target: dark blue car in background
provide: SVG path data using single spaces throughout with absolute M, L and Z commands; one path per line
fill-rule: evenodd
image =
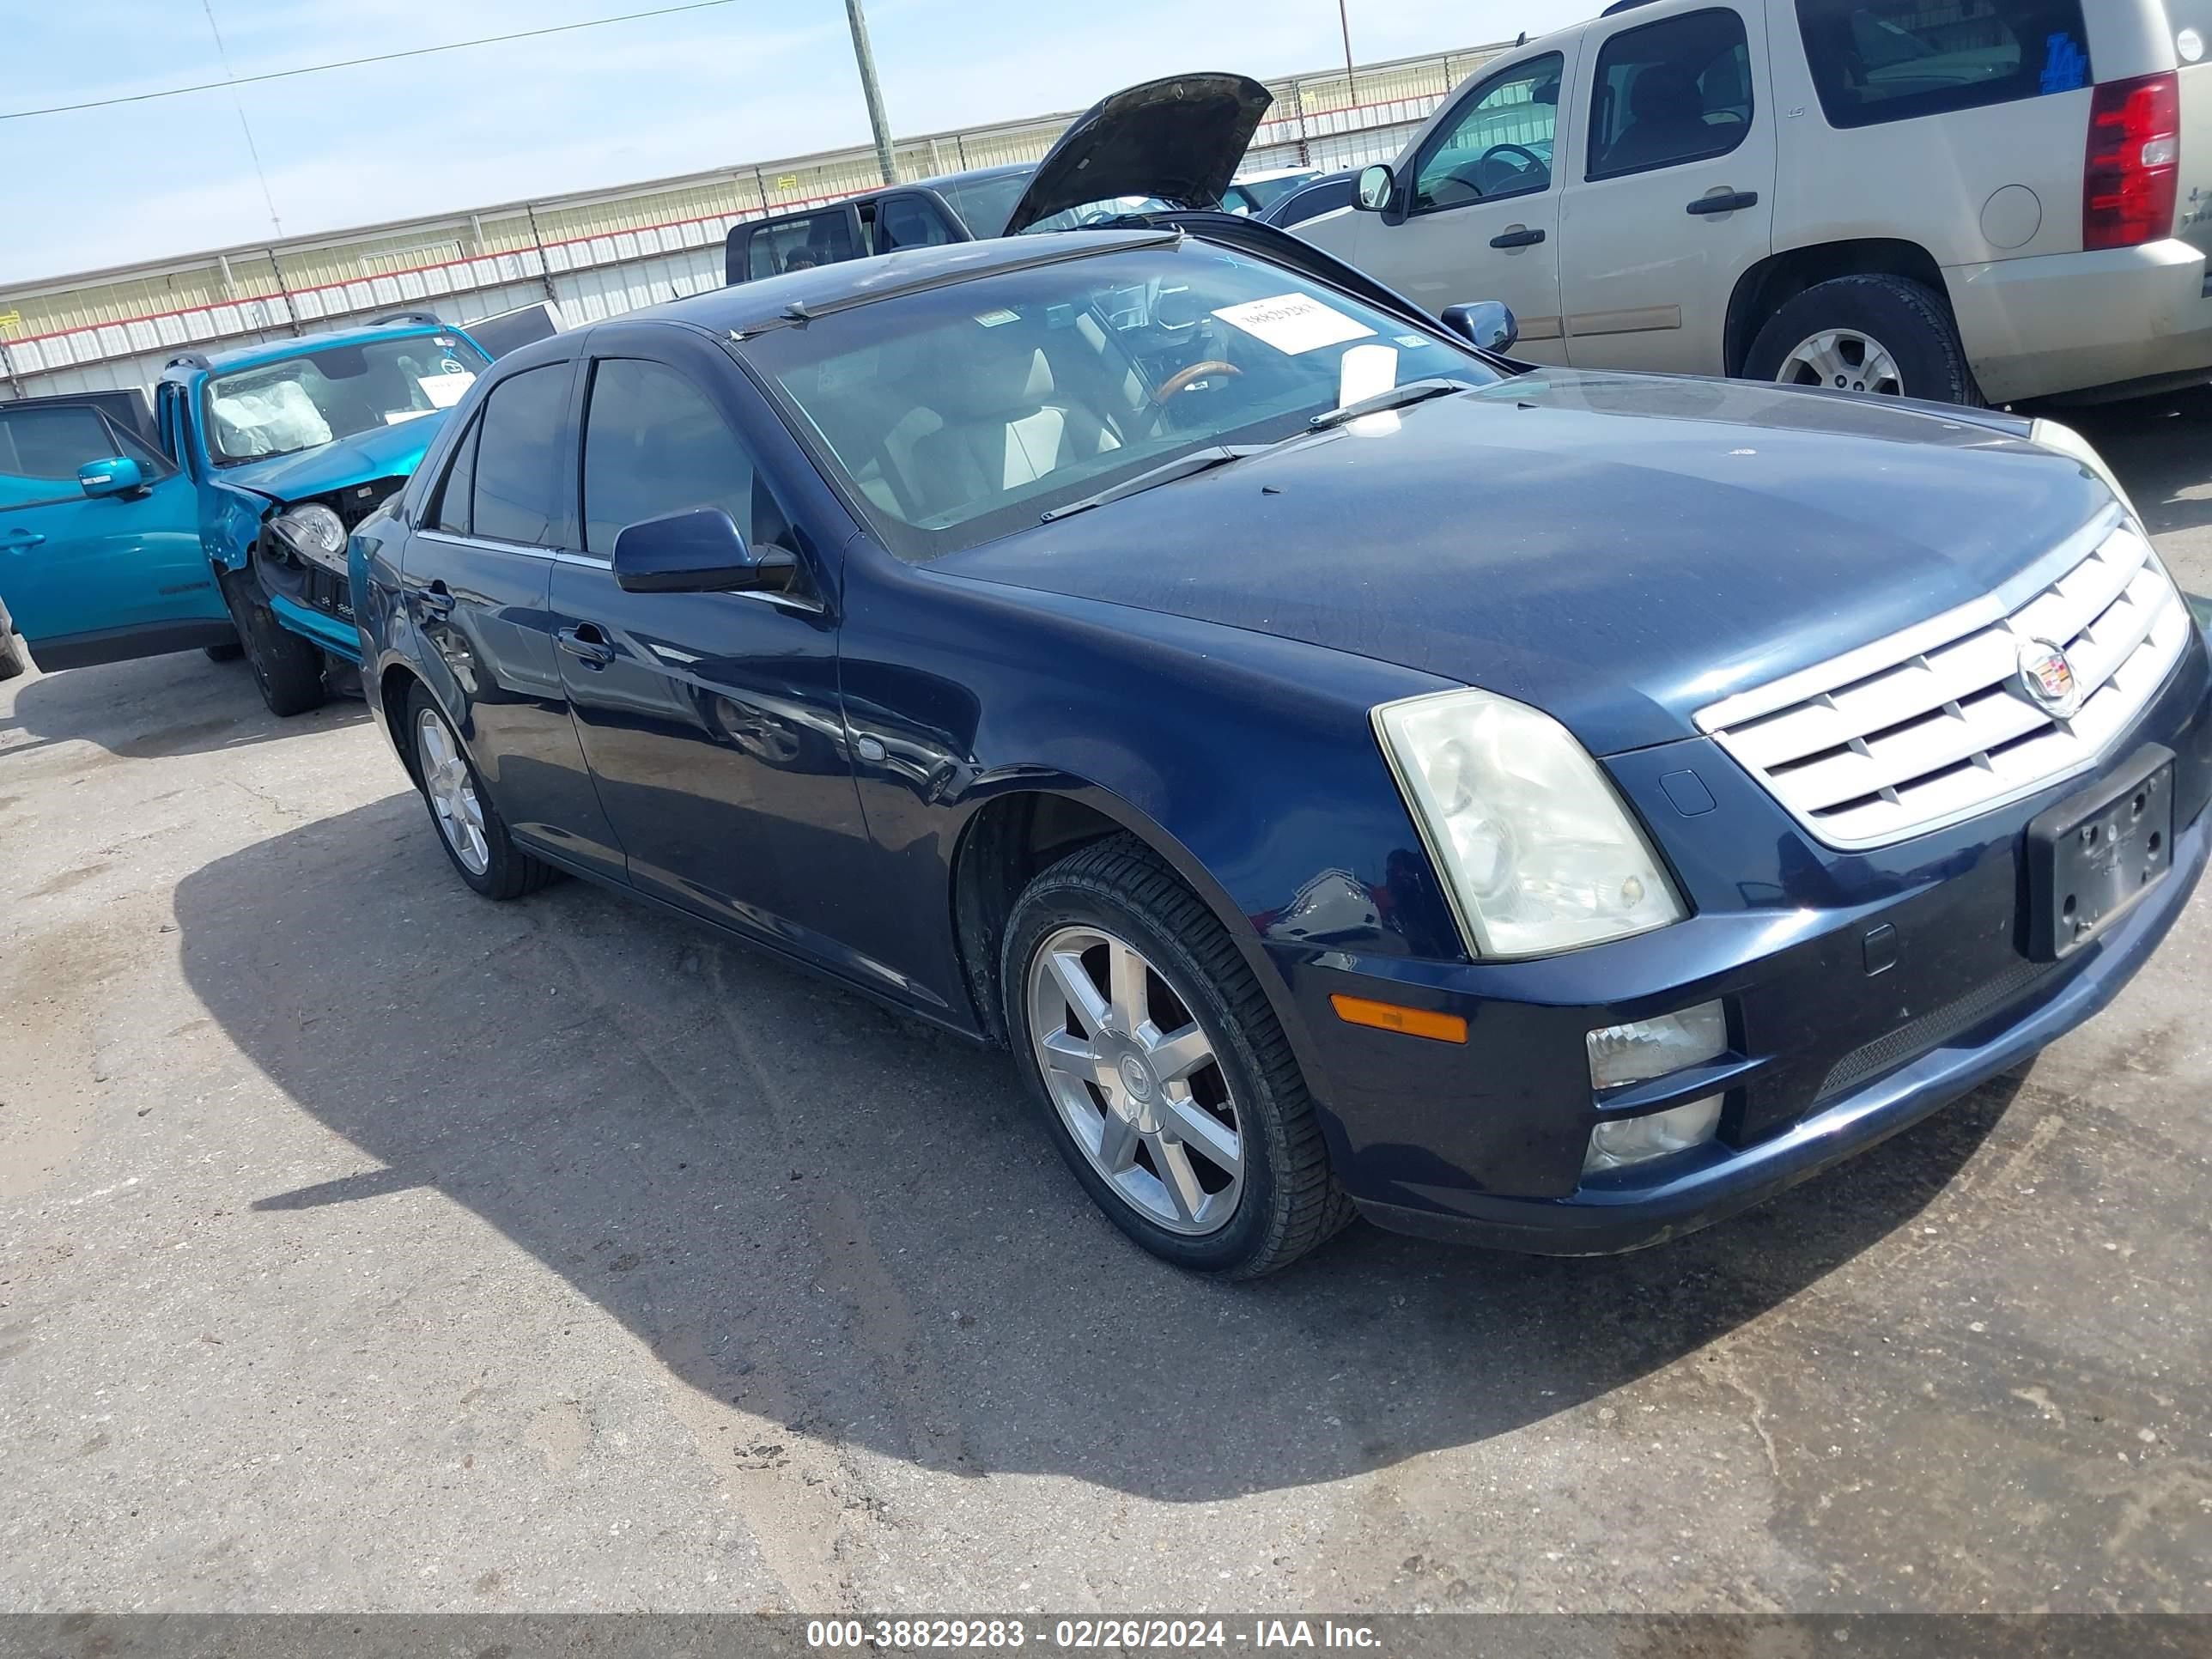
M 501 899 L 570 871 L 712 924 L 961 1035 L 1011 1048 L 1073 1173 L 1127 1233 L 1169 1261 L 1233 1276 L 1281 1267 L 1362 1212 L 1390 1227 L 1546 1252 L 1605 1252 L 1710 1223 L 1899 1129 L 2087 1018 L 2144 963 L 2201 873 L 2212 763 L 2205 645 L 2124 499 L 2078 442 L 2005 416 L 1721 382 L 1520 369 L 1277 230 L 1203 212 L 1134 228 L 974 242 L 772 278 L 528 345 L 485 371 L 404 490 L 358 527 L 350 546 L 368 690 L 465 884 Z

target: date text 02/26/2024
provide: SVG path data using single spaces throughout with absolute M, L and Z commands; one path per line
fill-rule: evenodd
M 1369 1626 L 1327 1619 L 1268 1618 L 1238 1620 L 1093 1617 L 1031 1620 L 1020 1618 L 839 1619 L 809 1620 L 805 1632 L 808 1647 L 826 1650 L 1012 1650 L 1033 1645 L 1062 1650 L 1169 1650 L 1236 1648 L 1372 1650 L 1379 1645 L 1379 1635 Z

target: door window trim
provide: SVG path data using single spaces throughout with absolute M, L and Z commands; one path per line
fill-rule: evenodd
M 1732 154 L 1746 143 L 1758 118 L 1754 55 L 1751 50 L 1751 27 L 1743 11 L 1735 5 L 1715 5 L 1618 29 L 1596 45 L 1587 82 L 1583 183 L 1601 182 L 1719 160 Z M 1746 118 L 1737 128 L 1732 143 L 1720 149 L 1689 156 L 1602 171 L 1596 167 L 1597 155 L 1600 77 L 1607 67 L 1607 54 L 1615 44 L 1641 33 L 1676 26 L 1689 20 L 1710 15 L 1724 15 L 1734 19 L 1742 36 L 1746 59 Z
M 1567 70 L 1566 53 L 1562 48 L 1522 58 L 1482 80 L 1453 106 L 1446 120 L 1433 130 L 1427 143 L 1416 154 L 1404 181 L 1404 220 L 1540 195 L 1553 190 L 1559 183 L 1558 167 L 1553 165 L 1544 184 L 1459 202 L 1418 205 L 1415 201 L 1423 168 L 1459 130 L 1460 124 L 1493 89 L 1523 77 L 1538 65 L 1554 59 L 1559 64 L 1559 83 L 1564 89 Z M 1553 160 L 1556 163 L 1560 115 L 1554 105 Z

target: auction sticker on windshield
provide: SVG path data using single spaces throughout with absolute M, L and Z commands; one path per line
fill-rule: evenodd
M 473 382 L 475 375 L 466 371 L 457 369 L 445 374 L 418 377 L 418 384 L 434 408 L 442 410 L 453 407 Z
M 1291 294 L 1237 304 L 1216 310 L 1211 314 L 1286 355 L 1295 355 L 1373 336 L 1374 329 L 1307 295 Z

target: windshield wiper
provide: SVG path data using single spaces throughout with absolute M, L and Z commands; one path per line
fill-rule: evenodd
M 1471 389 L 1467 382 L 1443 378 L 1427 378 L 1410 381 L 1311 417 L 1308 427 L 1316 430 L 1328 428 L 1367 415 L 1394 410 L 1437 397 L 1446 396 Z
M 1163 485 L 1205 472 L 1260 453 L 1266 447 L 1220 445 L 1192 451 L 1108 487 L 1094 494 L 1044 512 L 1039 521 L 1048 523 Z

